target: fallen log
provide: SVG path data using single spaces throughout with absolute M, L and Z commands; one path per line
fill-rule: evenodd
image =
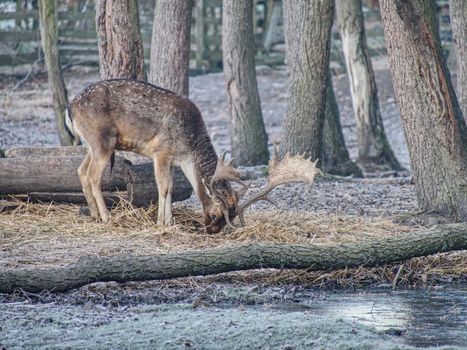
M 47 203 L 63 203 L 80 205 L 87 204 L 85 197 L 83 192 L 30 192 L 26 194 L 16 194 L 10 197 L 20 201 L 38 203 L 36 202 Z M 104 198 L 106 205 L 110 207 L 119 201 L 122 193 L 110 192 L 103 192 Z
M 77 172 L 79 166 L 83 160 L 85 156 L 44 156 L 42 157 L 32 157 L 2 158 L 0 161 L 0 194 L 24 194 L 30 192 L 82 192 L 82 187 Z M 109 191 L 126 190 L 128 175 L 127 160 L 116 156 L 115 165 L 110 175 L 110 163 L 104 172 L 103 179 L 103 191 Z
M 90 256 L 79 259 L 76 263 L 61 267 L 49 268 L 11 269 L 0 271 L 0 293 L 10 293 L 18 289 L 31 292 L 38 292 L 46 290 L 54 292 L 64 292 L 91 283 L 112 281 L 121 282 L 176 278 L 180 277 L 215 274 L 233 271 L 268 268 L 287 269 L 330 270 L 362 266 L 373 267 L 406 260 L 411 258 L 452 251 L 467 249 L 467 224 L 436 225 L 433 229 L 419 231 L 402 235 L 386 237 L 355 243 L 331 244 L 292 244 L 256 244 L 226 247 L 196 251 L 181 252 L 149 256 L 134 256 L 122 255 L 103 257 Z
M 9 158 L 32 157 L 52 157 L 75 156 L 82 156 L 86 155 L 87 151 L 84 146 L 54 146 L 52 147 L 16 147 L 9 149 L 5 152 L 5 157 Z
M 16 147 L 6 151 L 6 158 L 0 159 L 0 197 L 7 197 L 12 196 L 21 200 L 62 203 L 86 204 L 77 170 L 87 152 L 85 147 L 81 146 L 55 147 Z M 158 197 L 157 187 L 155 183 L 154 171 L 152 162 L 132 165 L 129 161 L 117 155 L 112 173 L 110 175 L 110 164 L 106 169 L 103 176 L 103 182 L 104 198 L 109 205 L 115 202 L 117 196 L 111 191 L 128 191 L 128 198 L 135 206 L 146 207 L 153 203 L 157 203 Z M 179 168 L 175 169 L 173 201 L 181 201 L 190 197 L 193 189 Z
M 129 201 L 136 207 L 146 207 L 149 203 L 158 203 L 158 194 L 157 187 L 155 182 L 154 167 L 152 163 L 144 163 L 131 165 L 130 179 L 127 186 L 127 193 Z M 182 201 L 189 198 L 192 193 L 192 188 L 180 168 L 174 168 L 174 186 L 172 196 L 172 201 Z

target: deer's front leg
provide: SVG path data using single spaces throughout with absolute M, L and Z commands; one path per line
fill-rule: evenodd
M 163 155 L 154 158 L 154 169 L 157 187 L 158 189 L 158 218 L 157 223 L 164 226 L 170 224 L 172 217 L 171 207 L 172 197 L 173 178 L 172 173 L 173 172 L 170 165 L 171 162 L 168 156 Z

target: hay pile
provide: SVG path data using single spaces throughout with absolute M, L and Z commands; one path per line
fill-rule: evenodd
M 0 202 L 0 268 L 21 268 L 35 266 L 50 266 L 63 265 L 77 261 L 81 256 L 144 255 L 258 242 L 289 243 L 328 243 L 355 242 L 382 236 L 404 234 L 421 228 L 396 224 L 392 219 L 334 214 L 322 215 L 273 211 L 252 212 L 246 218 L 249 226 L 232 230 L 228 230 L 216 235 L 205 235 L 201 219 L 201 214 L 179 205 L 174 210 L 175 225 L 168 227 L 158 227 L 156 223 L 157 207 L 153 206 L 148 209 L 134 208 L 129 203 L 122 199 L 111 212 L 112 218 L 109 224 L 96 223 L 91 218 L 78 215 L 79 207 L 71 205 L 35 204 L 19 202 Z M 297 283 L 304 285 L 326 287 L 332 286 L 349 287 L 368 284 L 397 283 L 407 285 L 446 282 L 467 276 L 467 252 L 457 252 L 410 260 L 403 264 L 369 269 L 363 268 L 324 272 L 312 272 L 292 270 L 273 270 L 232 273 L 205 278 L 210 282 L 221 280 L 236 283 L 274 284 Z

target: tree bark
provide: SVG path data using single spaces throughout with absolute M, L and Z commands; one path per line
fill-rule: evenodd
M 46 156 L 50 157 L 65 156 L 85 156 L 87 153 L 87 149 L 82 146 L 77 146 L 57 147 L 17 147 L 11 148 L 5 151 L 5 157 L 9 158 L 30 157 L 41 157 Z
M 145 163 L 141 164 L 133 164 L 129 166 L 129 180 L 127 184 L 127 191 L 128 199 L 135 207 L 147 207 L 150 203 L 157 204 L 158 202 L 158 189 L 155 182 L 154 168 L 153 163 Z M 172 201 L 182 201 L 187 199 L 192 195 L 193 190 L 189 182 L 179 167 L 174 168 Z
M 357 267 L 373 267 L 406 260 L 411 258 L 452 251 L 467 249 L 467 228 L 465 224 L 439 225 L 434 229 L 354 243 L 334 244 L 311 244 L 307 245 L 297 244 L 255 244 L 225 247 L 196 251 L 181 252 L 149 256 L 133 256 L 83 257 L 73 264 L 61 267 L 48 268 L 10 269 L 0 271 L 0 293 L 10 293 L 18 289 L 29 292 L 40 292 L 46 290 L 54 292 L 64 292 L 90 283 L 111 281 L 122 282 L 151 280 L 215 274 L 233 271 L 268 268 L 287 269 L 306 269 L 310 271 L 329 270 Z
M 330 46 L 330 35 L 333 18 L 334 0 L 318 0 L 314 1 L 302 0 L 283 0 L 286 41 L 286 58 L 290 73 L 289 79 L 287 115 L 284 127 L 284 133 L 280 148 L 280 155 L 283 156 L 288 152 L 295 154 L 305 153 L 306 156 L 315 159 L 322 157 L 322 136 L 325 110 L 326 76 L 329 62 Z
M 12 195 L 19 199 L 34 201 L 75 203 L 76 204 L 87 203 L 82 193 L 82 187 L 77 173 L 77 169 L 83 160 L 87 150 L 83 146 L 78 147 L 18 147 L 6 151 L 7 158 L 0 159 L 0 196 L 8 196 Z M 127 160 L 117 155 L 111 175 L 109 164 L 104 173 L 102 187 L 104 191 L 127 191 L 128 199 L 132 204 L 138 207 L 146 207 L 158 201 L 158 190 L 155 182 L 154 167 L 152 162 L 139 164 L 132 164 Z M 193 189 L 180 169 L 176 168 L 174 174 L 174 185 L 172 201 L 182 201 L 190 197 Z M 115 201 L 115 193 L 103 193 L 108 203 Z
M 83 192 L 29 192 L 25 194 L 20 194 L 8 195 L 6 199 L 14 198 L 15 201 L 21 201 L 31 203 L 63 203 L 67 204 L 84 205 L 80 208 L 88 208 L 86 199 Z M 103 194 L 106 205 L 110 207 L 116 203 L 118 203 L 122 195 L 116 192 L 103 191 Z M 152 202 L 147 202 L 145 206 L 149 206 Z M 90 210 L 88 215 L 86 216 L 90 216 Z M 2 195 L 0 192 L 0 199 Z
M 111 79 L 118 78 L 146 80 L 144 65 L 144 54 L 140 30 L 138 0 L 98 0 L 96 4 L 96 29 L 97 33 L 100 64 L 100 73 L 101 79 Z
M 467 131 L 451 81 L 437 33 L 434 1 L 416 0 L 405 1 L 397 0 L 382 0 L 380 3 L 387 47 L 396 96 L 400 110 L 412 165 L 419 205 L 424 210 L 453 215 L 462 220 L 467 220 Z
M 229 102 L 230 122 L 230 133 L 233 159 L 237 165 L 250 165 L 267 164 L 269 157 L 267 145 L 267 136 L 264 125 L 256 79 L 255 66 L 255 44 L 253 28 L 253 4 L 251 0 L 223 0 L 222 40 L 224 75 Z
M 53 95 L 53 104 L 55 115 L 58 135 L 61 145 L 72 145 L 74 140 L 67 128 L 65 122 L 65 117 L 68 106 L 68 101 L 67 92 L 61 69 L 58 46 L 57 6 L 57 0 L 41 0 L 39 3 L 39 8 L 40 30 L 42 47 L 44 54 L 48 77 L 48 81 Z
M 340 120 L 340 115 L 338 105 L 336 100 L 332 83 L 332 77 L 330 72 L 328 72 L 327 77 L 326 104 L 323 132 L 323 146 L 322 167 L 325 172 L 335 175 L 361 177 L 363 176 L 361 169 L 350 159 L 349 153 L 346 147 L 342 131 Z
M 84 156 L 55 156 L 4 158 L 0 159 L 0 194 L 11 195 L 32 192 L 82 192 L 82 186 L 78 176 L 77 170 L 84 158 Z M 110 163 L 107 167 L 102 178 L 102 187 L 104 191 L 122 191 L 126 190 L 128 176 L 127 161 L 120 157 L 116 157 L 115 165 L 110 175 Z
M 456 47 L 457 59 L 457 94 L 464 118 L 467 122 L 467 1 L 463 0 L 450 0 L 450 14 L 454 46 Z
M 188 78 L 190 53 L 190 37 L 191 23 L 193 0 L 156 0 L 151 49 L 150 76 L 150 82 L 161 87 L 171 90 L 181 95 L 188 96 L 189 86 Z
M 272 45 L 276 43 L 278 34 L 279 24 L 282 17 L 282 0 L 268 0 L 267 5 L 267 15 L 263 43 L 263 49 L 268 53 L 271 49 Z
M 395 170 L 402 170 L 390 146 L 385 133 L 379 106 L 376 82 L 367 45 L 363 17 L 362 0 L 336 0 L 336 15 L 342 40 L 345 59 L 350 84 L 354 114 L 357 122 L 358 146 L 358 163 L 363 170 L 367 172 Z

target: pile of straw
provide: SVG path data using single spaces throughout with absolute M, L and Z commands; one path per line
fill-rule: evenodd
M 248 226 L 233 230 L 228 228 L 218 235 L 206 235 L 203 228 L 201 214 L 179 205 L 174 210 L 174 226 L 160 228 L 156 223 L 157 207 L 152 206 L 148 209 L 134 208 L 129 203 L 122 199 L 111 212 L 111 221 L 107 224 L 97 223 L 89 217 L 78 216 L 79 207 L 71 205 L 35 204 L 19 202 L 0 202 L 0 207 L 9 208 L 0 212 L 0 268 L 19 268 L 35 266 L 52 266 L 63 265 L 77 261 L 81 256 L 105 256 L 121 254 L 144 255 L 259 242 L 282 243 L 327 243 L 356 242 L 377 237 L 404 234 L 421 228 L 397 224 L 389 218 L 380 218 L 342 215 L 337 213 L 329 215 L 263 211 L 250 213 L 246 218 Z M 233 273 L 207 278 L 211 281 L 220 280 L 238 283 L 263 283 L 268 284 L 299 283 L 303 285 L 326 287 L 330 286 L 349 287 L 366 284 L 399 283 L 407 285 L 432 283 L 442 281 L 446 282 L 467 276 L 467 252 L 458 252 L 409 260 L 402 265 L 390 265 L 373 269 L 363 268 L 324 272 L 311 272 L 300 270 L 273 270 Z

